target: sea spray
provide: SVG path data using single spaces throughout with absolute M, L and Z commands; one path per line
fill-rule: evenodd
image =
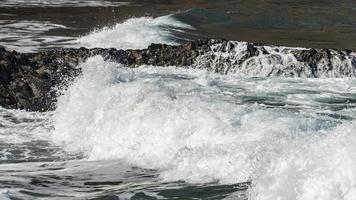
M 118 23 L 113 26 L 106 27 L 96 30 L 85 36 L 81 37 L 77 40 L 77 46 L 82 46 L 90 48 L 98 47 L 105 48 L 130 49 L 142 49 L 148 46 L 153 43 L 176 44 L 175 37 L 172 33 L 172 31 L 182 31 L 188 29 L 193 29 L 193 27 L 177 20 L 171 15 L 159 17 L 157 18 L 147 17 L 131 18 L 121 23 Z
M 352 133 L 355 127 L 353 120 L 356 113 L 345 98 L 355 90 L 355 81 L 351 79 L 260 79 L 215 75 L 203 71 L 169 68 L 141 67 L 137 69 L 128 69 L 119 64 L 103 60 L 99 55 L 90 59 L 82 65 L 83 73 L 58 100 L 58 107 L 53 116 L 55 130 L 51 133 L 55 144 L 63 146 L 67 151 L 83 153 L 88 160 L 111 160 L 119 159 L 130 165 L 146 169 L 154 169 L 159 171 L 159 177 L 164 181 L 176 181 L 180 180 L 192 183 L 202 183 L 217 182 L 221 184 L 232 184 L 247 181 L 251 182 L 251 199 L 353 199 L 355 194 L 355 149 L 356 138 Z

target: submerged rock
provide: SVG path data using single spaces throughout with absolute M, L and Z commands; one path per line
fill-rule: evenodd
M 212 39 L 210 40 L 200 40 L 189 42 L 180 46 L 174 46 L 162 44 L 152 44 L 147 49 L 139 50 L 102 49 L 98 48 L 92 49 L 81 48 L 77 49 L 63 49 L 49 50 L 36 53 L 20 53 L 13 51 L 8 51 L 0 45 L 0 106 L 15 109 L 23 109 L 31 111 L 45 111 L 54 109 L 57 94 L 53 87 L 63 86 L 79 75 L 81 70 L 77 66 L 91 56 L 100 55 L 105 59 L 121 63 L 129 67 L 136 67 L 141 65 L 172 66 L 203 69 L 222 74 L 234 73 L 243 76 L 260 76 L 264 77 L 275 76 L 298 77 L 354 77 L 356 73 L 356 54 L 350 50 L 341 51 L 329 49 L 310 49 L 264 46 L 251 43 Z

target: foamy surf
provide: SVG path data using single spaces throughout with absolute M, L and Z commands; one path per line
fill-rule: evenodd
M 151 43 L 177 44 L 175 36 L 172 33 L 172 31 L 182 31 L 186 29 L 193 29 L 193 27 L 189 25 L 179 21 L 170 15 L 166 16 L 156 18 L 148 17 L 131 18 L 121 23 L 118 23 L 112 26 L 105 27 L 94 31 L 85 36 L 79 38 L 76 42 L 78 46 L 83 46 L 89 48 L 93 48 L 97 47 L 104 48 L 131 49 L 142 49 L 148 47 Z
M 346 77 L 354 74 L 355 54 L 343 57 L 331 51 L 332 70 L 323 66 L 330 66 L 324 59 L 317 65 L 326 70 L 317 71 L 321 79 L 265 77 L 277 75 L 279 71 L 302 77 L 312 77 L 312 72 L 305 69 L 304 64 L 298 61 L 292 52 L 295 48 L 260 46 L 256 49 L 261 53 L 241 63 L 237 62 L 249 53 L 247 42 L 230 42 L 225 45 L 210 45 L 208 53 L 197 58 L 191 69 L 179 69 L 174 66 L 165 68 L 153 66 L 140 66 L 136 69 L 131 69 L 121 64 L 104 60 L 101 56 L 92 57 L 81 65 L 82 73 L 58 99 L 57 108 L 54 112 L 38 113 L 0 109 L 0 163 L 0 198 L 9 199 L 92 199 L 96 198 L 145 199 L 176 199 L 180 198 L 203 199 L 218 199 L 287 200 L 291 199 L 306 200 L 352 200 L 356 198 L 355 148 L 356 138 L 354 134 L 356 111 L 356 83 L 354 78 L 327 78 L 332 77 Z M 142 49 L 153 43 L 177 44 L 172 31 L 181 31 L 192 27 L 176 20 L 171 15 L 157 18 L 132 18 L 121 23 L 92 32 L 76 41 L 78 46 L 127 49 Z M 213 74 L 214 69 L 220 69 L 228 75 Z M 43 31 L 40 25 L 36 30 Z
M 127 69 L 119 64 L 105 61 L 100 57 L 92 57 L 83 66 L 83 75 L 59 98 L 58 107 L 53 117 L 54 130 L 51 134 L 56 145 L 63 146 L 66 151 L 83 154 L 91 161 L 120 159 L 132 166 L 158 170 L 161 181 L 168 182 L 183 181 L 196 184 L 216 182 L 224 185 L 251 181 L 250 199 L 355 199 L 355 174 L 353 170 L 356 164 L 354 155 L 356 139 L 353 133 L 355 112 L 353 100 L 356 88 L 354 79 L 260 79 L 215 75 L 202 71 L 147 67 L 136 69 Z

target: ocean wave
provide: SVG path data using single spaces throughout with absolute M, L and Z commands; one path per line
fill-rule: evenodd
M 82 65 L 83 75 L 75 81 L 58 101 L 58 107 L 53 116 L 54 126 L 52 141 L 70 152 L 81 152 L 90 160 L 104 160 L 121 159 L 130 165 L 148 169 L 157 169 L 163 181 L 184 181 L 192 183 L 218 182 L 222 184 L 231 184 L 241 182 L 251 182 L 250 199 L 353 199 L 356 193 L 354 168 L 356 167 L 355 148 L 356 138 L 352 131 L 356 126 L 354 120 L 355 110 L 349 109 L 353 104 L 343 95 L 355 92 L 355 83 L 353 79 L 245 79 L 234 76 L 224 76 L 211 74 L 205 71 L 147 67 L 135 69 L 128 69 L 117 63 L 104 61 L 102 57 L 98 56 L 90 59 Z M 342 113 L 352 115 L 342 119 Z M 327 107 L 333 105 L 337 107 Z
M 170 15 L 166 16 L 156 18 L 148 17 L 131 18 L 121 23 L 117 23 L 116 25 L 108 27 L 103 28 L 92 32 L 85 36 L 81 37 L 77 40 L 77 46 L 83 46 L 89 48 L 94 48 L 98 47 L 103 48 L 130 49 L 142 49 L 148 47 L 151 43 L 178 44 L 175 40 L 177 39 L 172 33 L 172 31 L 182 31 L 185 29 L 194 29 L 189 25 L 184 23 L 177 20 Z

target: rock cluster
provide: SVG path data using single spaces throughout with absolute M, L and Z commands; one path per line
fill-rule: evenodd
M 78 50 L 47 51 L 34 54 L 25 54 L 14 52 L 8 52 L 3 47 L 0 51 L 0 105 L 3 107 L 17 109 L 24 109 L 34 111 L 43 111 L 53 109 L 56 93 L 52 88 L 67 78 L 75 77 L 80 71 L 74 67 L 80 62 L 84 60 L 87 56 L 86 55 L 82 57 Z
M 300 68 L 303 72 L 310 72 L 310 77 L 320 77 L 324 71 L 329 75 L 331 70 L 334 73 L 338 73 L 342 76 L 355 76 L 356 60 L 355 53 L 347 50 L 343 51 L 324 49 L 302 49 L 271 47 L 242 42 L 235 42 L 224 40 L 215 40 L 214 39 L 193 41 L 179 46 L 174 46 L 162 44 L 152 44 L 147 49 L 137 50 L 99 49 L 101 48 L 89 49 L 84 48 L 74 49 L 56 49 L 32 53 L 20 53 L 13 51 L 8 51 L 4 48 L 0 46 L 0 106 L 13 109 L 23 109 L 31 111 L 42 111 L 53 110 L 55 107 L 55 101 L 57 94 L 53 88 L 60 85 L 64 85 L 80 74 L 81 70 L 77 66 L 91 56 L 100 55 L 109 60 L 124 64 L 128 67 L 134 67 L 143 65 L 189 67 L 194 68 L 201 68 L 223 74 L 241 72 L 252 70 L 258 66 L 263 67 L 263 65 L 273 64 L 271 71 L 265 76 L 278 75 L 286 75 L 301 76 L 301 72 L 296 73 L 284 71 Z M 291 56 L 294 60 L 292 64 L 283 62 L 283 54 Z M 279 64 L 290 65 L 289 68 L 272 69 Z M 267 58 L 267 64 L 263 64 L 262 60 Z M 276 58 L 282 59 L 279 62 Z M 269 57 L 274 58 L 269 61 Z
M 53 110 L 55 107 L 55 101 L 57 94 L 53 89 L 55 86 L 62 85 L 79 75 L 81 70 L 77 68 L 78 64 L 85 61 L 88 57 L 96 55 L 102 55 L 105 59 L 109 59 L 126 65 L 129 67 L 133 67 L 144 64 L 162 66 L 170 65 L 181 66 L 191 65 L 197 54 L 193 42 L 183 46 L 170 46 L 162 44 L 153 44 L 144 50 L 129 50 L 105 49 L 88 49 L 84 48 L 74 49 L 60 49 L 44 51 L 36 53 L 20 53 L 13 51 L 8 51 L 4 48 L 0 47 L 0 106 L 12 109 L 23 109 L 31 111 L 42 111 Z

